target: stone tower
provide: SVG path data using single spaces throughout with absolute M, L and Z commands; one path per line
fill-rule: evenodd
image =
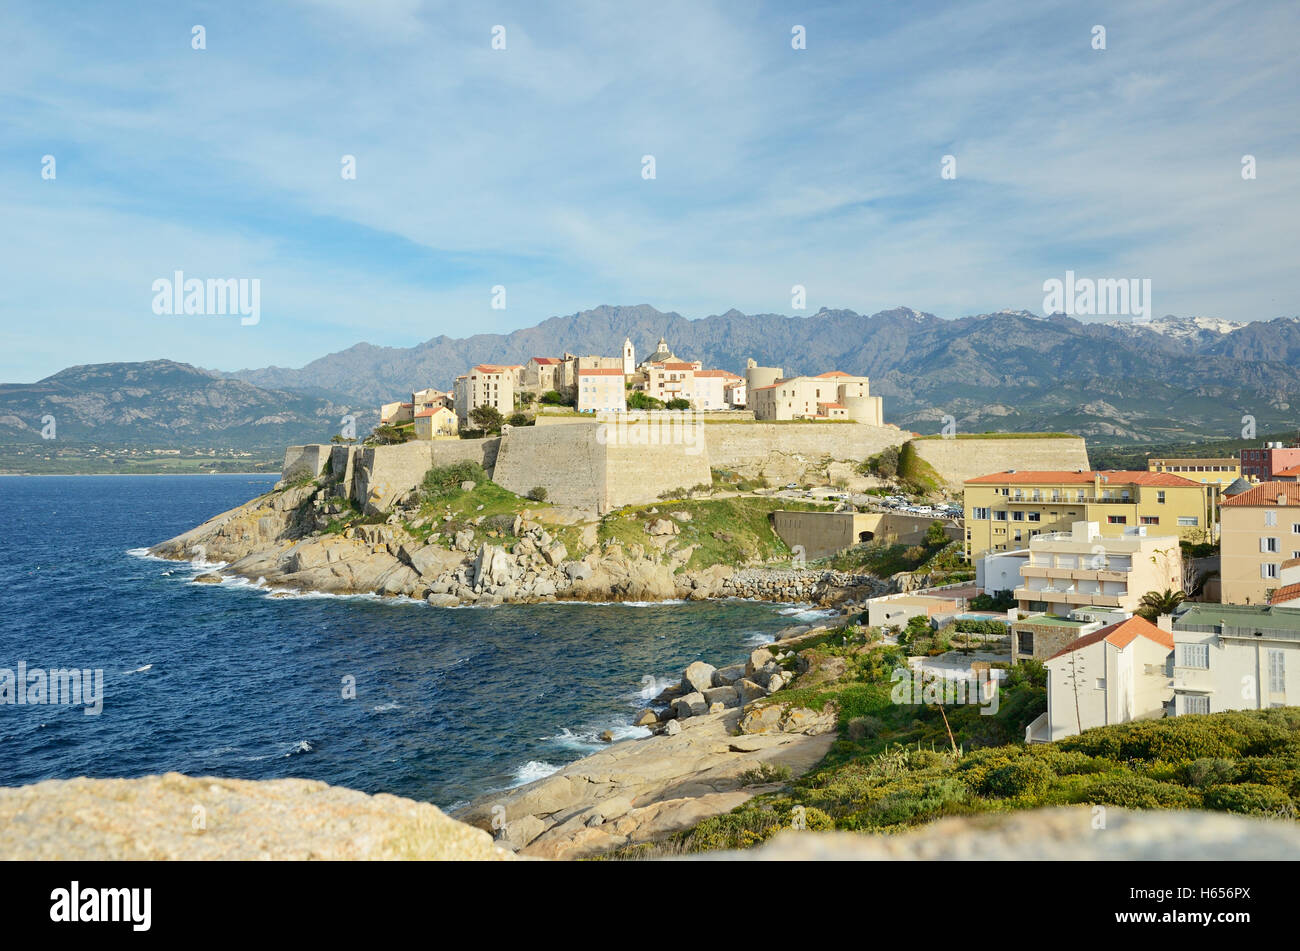
M 623 371 L 624 375 L 630 375 L 634 374 L 636 370 L 635 353 L 633 344 L 629 338 L 625 338 L 622 357 Z

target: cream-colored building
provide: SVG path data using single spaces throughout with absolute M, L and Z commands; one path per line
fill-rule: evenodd
M 414 406 L 412 402 L 397 401 L 384 404 L 380 408 L 380 424 L 398 426 L 412 421 L 414 413 Z
M 747 381 L 743 378 L 737 377 L 724 383 L 724 399 L 728 407 L 732 409 L 745 409 L 747 404 Z
M 1182 556 L 1177 536 L 1145 535 L 1142 527 L 1129 527 L 1124 536 L 1103 536 L 1097 522 L 1074 522 L 1069 532 L 1042 533 L 1029 540 L 1029 559 L 1021 565 L 1021 584 L 1013 590 L 1021 612 L 1045 612 L 1064 617 L 1079 608 L 1136 612 L 1143 596 L 1149 592 L 1182 589 Z
M 578 356 L 567 352 L 562 358 L 556 374 L 557 390 L 570 396 L 576 396 L 579 372 L 585 370 L 615 370 L 625 375 L 625 360 L 624 356 L 610 357 L 595 355 Z
M 1140 617 L 1132 617 L 1080 637 L 1044 663 L 1048 673 L 1047 692 L 1048 710 L 1026 728 L 1026 742 L 1056 741 L 1091 728 L 1139 720 L 1162 718 L 1174 691 L 1169 663 L 1174 644 L 1172 635 Z
M 458 422 L 456 414 L 451 410 L 443 406 L 439 406 L 417 412 L 414 417 L 414 431 L 416 439 L 425 440 L 452 438 L 458 438 Z
M 869 378 L 850 375 L 841 371 L 832 371 L 816 376 L 803 376 L 778 380 L 773 383 L 748 389 L 748 402 L 757 420 L 830 419 L 846 419 L 877 426 L 883 425 L 882 398 L 870 396 Z M 753 366 L 746 371 L 760 369 Z
M 504 416 L 509 416 L 514 410 L 515 381 L 516 377 L 515 367 L 495 365 L 479 365 L 474 367 L 470 373 L 457 377 L 453 390 L 454 394 L 455 411 L 461 428 L 471 428 L 470 415 L 473 410 L 481 406 L 491 406 Z
M 1176 534 L 1179 538 L 1198 542 L 1214 534 L 1207 486 L 1170 473 L 1139 471 L 1008 471 L 965 480 L 964 503 L 967 559 L 975 560 L 986 553 L 1024 548 L 1033 537 L 1048 532 L 1070 531 L 1076 521 L 1098 522 L 1102 536 L 1121 537 L 1132 527 L 1143 527 L 1152 535 Z
M 413 410 L 415 414 L 428 410 L 443 407 L 451 407 L 453 403 L 453 395 L 449 392 L 440 391 L 434 388 L 428 388 L 413 392 L 412 397 Z
M 621 366 L 617 368 L 583 369 L 578 371 L 577 401 L 576 408 L 581 413 L 620 413 L 626 411 L 626 397 L 625 378 Z
M 746 364 L 744 375 L 746 383 L 747 392 L 751 393 L 757 389 L 774 384 L 784 377 L 783 369 L 779 367 L 763 367 L 758 365 L 754 359 L 748 358 Z
M 1300 482 L 1264 482 L 1240 494 L 1224 499 L 1220 505 L 1220 572 L 1221 600 L 1226 604 L 1265 604 L 1273 590 L 1283 587 L 1282 574 L 1283 562 L 1300 557 Z
M 1300 703 L 1300 610 L 1276 606 L 1196 603 L 1188 605 L 1171 618 L 1159 619 L 1171 628 L 1175 646 L 1173 670 L 1175 695 L 1172 713 L 1178 715 L 1294 705 Z
M 533 357 L 524 365 L 522 389 L 538 397 L 548 392 L 562 390 L 561 368 L 562 362 L 559 358 Z

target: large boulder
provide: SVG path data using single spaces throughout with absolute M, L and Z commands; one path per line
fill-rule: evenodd
M 746 672 L 744 664 L 736 664 L 716 669 L 713 676 L 713 686 L 717 687 L 726 686 L 734 686 L 745 677 Z
M 678 534 L 680 530 L 677 524 L 670 519 L 664 518 L 659 518 L 647 524 L 646 529 L 647 533 L 652 536 L 666 536 Z
M 760 648 L 751 652 L 745 668 L 745 675 L 753 679 L 755 673 L 766 665 L 773 662 L 775 659 L 773 654 L 765 648 Z
M 682 680 L 683 689 L 689 691 L 705 692 L 712 687 L 715 669 L 712 665 L 699 661 L 690 664 L 684 672 Z
M 498 586 L 507 584 L 514 579 L 515 567 L 509 554 L 500 546 L 485 543 L 480 548 L 474 567 L 474 576 L 476 584 L 483 586 Z
M 729 686 L 713 687 L 703 692 L 703 698 L 711 706 L 716 703 L 721 703 L 725 707 L 733 707 L 739 705 L 739 694 L 736 688 Z
M 708 706 L 700 692 L 692 692 L 672 701 L 671 705 L 676 714 L 678 719 L 684 719 L 693 716 L 705 715 L 708 711 Z

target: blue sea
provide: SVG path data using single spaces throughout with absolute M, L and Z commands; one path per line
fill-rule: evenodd
M 603 746 L 599 734 L 645 735 L 629 725 L 634 714 L 692 660 L 732 663 L 783 626 L 819 615 L 801 608 L 739 601 L 645 605 L 557 604 L 443 610 L 409 600 L 314 595 L 280 596 L 248 582 L 196 584 L 199 567 L 148 558 L 143 550 L 270 489 L 274 475 L 206 475 L 198 476 L 9 477 L 0 479 L 6 515 L 0 535 L 0 577 L 6 609 L 0 614 L 0 667 L 103 669 L 103 710 L 90 717 L 78 706 L 0 704 L 0 785 L 20 785 L 51 778 L 136 776 L 170 771 L 241 778 L 305 777 L 370 792 L 387 792 L 450 807 L 474 796 L 538 778 Z

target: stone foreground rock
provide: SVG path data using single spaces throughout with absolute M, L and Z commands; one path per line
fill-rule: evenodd
M 94 779 L 52 780 L 18 788 L 0 788 L 0 860 L 127 860 L 270 859 L 274 860 L 407 859 L 510 860 L 515 856 L 495 846 L 489 834 L 451 819 L 433 805 L 385 794 L 371 795 L 313 780 L 291 779 L 259 781 L 192 777 L 171 773 L 134 779 Z
M 1103 828 L 1097 828 L 1093 806 L 1079 806 L 943 819 L 902 835 L 876 835 L 841 832 L 785 832 L 755 850 L 700 854 L 692 857 L 707 860 L 831 861 L 855 860 L 1064 861 L 1129 860 L 1296 860 L 1300 855 L 1300 828 L 1293 822 L 1265 820 L 1212 812 L 1106 809 Z

